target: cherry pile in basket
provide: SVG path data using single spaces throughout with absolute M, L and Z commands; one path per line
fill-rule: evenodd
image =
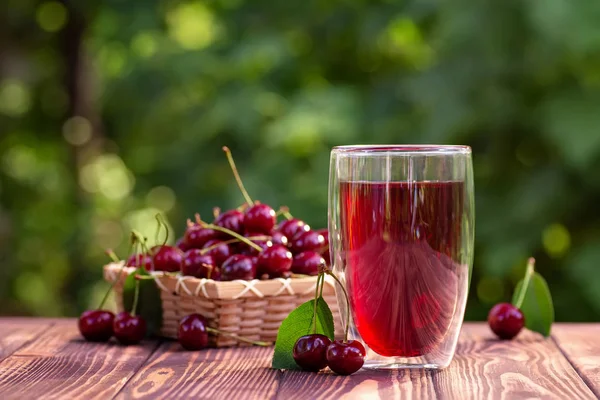
M 189 220 L 184 236 L 178 240 L 176 246 L 163 245 L 152 248 L 148 253 L 133 255 L 127 262 L 127 266 L 136 267 L 143 267 L 150 271 L 179 272 L 183 275 L 222 281 L 283 278 L 299 275 L 317 275 L 320 266 L 329 264 L 329 250 L 327 229 L 313 230 L 303 221 L 292 217 L 285 207 L 277 212 L 270 206 L 251 199 L 244 187 L 239 176 L 229 149 L 224 148 L 235 178 L 246 200 L 245 204 L 237 208 L 221 212 L 219 208 L 214 208 L 214 221 L 210 223 L 204 222 L 197 213 L 194 223 Z M 277 223 L 278 214 L 284 216 L 283 222 Z

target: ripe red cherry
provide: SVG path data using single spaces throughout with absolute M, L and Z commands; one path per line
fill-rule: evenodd
M 326 229 L 320 229 L 316 231 L 323 236 L 325 240 L 323 244 L 323 248 L 327 249 L 323 251 L 323 257 L 328 265 L 331 263 L 330 250 L 329 236 L 328 229 L 324 228 Z
M 140 316 L 133 316 L 127 312 L 120 312 L 114 319 L 113 327 L 114 335 L 119 342 L 124 345 L 130 345 L 139 343 L 144 337 L 146 333 L 146 321 Z
M 130 256 L 126 263 L 126 266 L 133 267 L 137 268 L 142 267 L 148 271 L 151 271 L 153 268 L 153 259 L 150 255 L 144 254 L 135 254 Z
M 276 223 L 276 213 L 273 208 L 265 204 L 255 204 L 246 210 L 244 220 L 245 232 L 259 232 L 265 234 L 269 234 L 272 230 Z
M 114 315 L 112 312 L 104 310 L 88 310 L 83 312 L 79 318 L 78 323 L 79 331 L 86 340 L 96 342 L 106 342 L 113 336 L 113 327 Z
M 271 243 L 276 244 L 280 244 L 278 245 L 288 246 L 289 241 L 288 240 L 287 236 L 285 236 L 282 232 L 276 231 L 272 233 Z
M 201 250 L 195 249 L 185 252 L 181 266 L 181 271 L 183 275 L 216 280 L 219 280 L 220 276 L 219 268 L 216 266 L 214 258 L 211 256 L 206 254 L 202 254 Z
M 253 280 L 256 276 L 256 265 L 249 256 L 238 254 L 236 254 L 229 257 L 223 264 L 221 268 L 221 280 L 224 281 L 239 280 Z
M 219 215 L 215 220 L 215 225 L 225 228 L 240 234 L 244 234 L 244 215 L 242 212 L 235 209 L 233 209 Z M 229 234 L 222 232 L 218 232 L 218 237 L 226 240 L 232 238 Z
M 178 340 L 182 347 L 187 350 L 200 350 L 206 348 L 208 345 L 209 336 L 206 328 L 207 322 L 203 316 L 199 314 L 191 314 L 184 317 L 180 322 L 178 332 Z
M 175 247 L 179 248 L 182 252 L 189 250 L 189 249 L 185 241 L 185 237 L 182 237 L 177 240 Z
M 515 337 L 522 329 L 525 323 L 525 319 L 523 313 L 518 308 L 511 304 L 507 303 L 501 303 L 494 306 L 490 311 L 488 315 L 488 323 L 492 331 L 501 339 L 509 340 Z
M 258 275 L 267 274 L 271 278 L 280 277 L 290 271 L 293 259 L 292 254 L 285 246 L 279 245 L 275 245 L 258 254 Z
M 257 256 L 260 252 L 254 247 L 246 244 L 242 242 L 239 242 L 237 247 L 239 252 L 242 254 L 252 256 Z M 262 250 L 266 250 L 268 248 L 273 246 L 273 242 L 268 239 L 252 239 L 251 241 L 255 244 L 259 246 Z M 265 236 L 264 234 L 256 233 L 248 233 L 243 236 L 248 237 L 254 237 Z
M 359 370 L 363 366 L 366 353 L 364 346 L 359 342 L 355 340 L 350 340 L 344 343 L 342 340 L 336 340 L 327 347 L 326 355 L 327 363 L 331 370 L 340 375 L 349 375 Z
M 278 231 L 285 235 L 291 243 L 297 236 L 298 236 L 302 233 L 310 230 L 310 226 L 303 221 L 293 218 L 295 219 L 285 220 L 280 223 L 278 227 Z
M 191 249 L 193 248 L 200 249 L 210 240 L 216 239 L 218 235 L 217 231 L 212 229 L 204 228 L 201 226 L 196 224 L 188 227 L 185 233 L 184 238 L 184 242 L 187 249 Z
M 183 253 L 178 248 L 166 245 L 162 245 L 160 246 L 156 246 L 151 249 L 151 253 L 153 254 L 154 268 L 157 271 L 174 272 L 178 272 L 180 269 L 181 263 L 183 259 Z
M 326 352 L 328 347 L 331 343 L 330 339 L 326 336 L 321 334 L 311 334 L 300 337 L 296 342 L 293 349 L 293 357 L 297 365 L 303 369 L 309 371 L 317 372 L 327 366 Z
M 232 254 L 231 249 L 229 245 L 219 240 L 211 240 L 204 245 L 203 249 L 212 248 L 204 253 L 213 257 L 216 266 L 221 266 L 226 259 Z
M 324 258 L 316 252 L 312 251 L 308 251 L 297 254 L 294 258 L 291 268 L 291 271 L 296 274 L 313 275 L 318 275 L 320 269 L 326 266 L 326 262 Z
M 308 231 L 300 234 L 297 238 L 292 241 L 291 247 L 292 253 L 297 254 L 306 251 L 322 252 L 324 246 L 325 240 L 323 236 L 316 231 Z

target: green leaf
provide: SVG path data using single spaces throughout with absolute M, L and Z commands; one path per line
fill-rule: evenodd
M 524 300 L 521 309 L 525 318 L 525 327 L 533 331 L 538 332 L 545 336 L 550 336 L 551 325 L 554 321 L 554 309 L 550 291 L 546 282 L 542 276 L 536 272 L 533 275 L 526 291 Z M 513 297 L 513 304 L 517 301 L 523 285 L 523 279 L 517 285 Z
M 162 324 L 162 306 L 160 294 L 160 290 L 157 286 L 155 280 L 145 279 L 137 281 L 134 275 L 151 276 L 144 268 L 140 268 L 128 276 L 125 281 L 123 291 L 123 303 L 126 311 L 131 311 L 133 303 L 136 283 L 139 282 L 140 286 L 139 296 L 136 314 L 142 316 L 146 321 L 148 330 L 146 335 L 158 335 Z
M 272 363 L 272 368 L 277 369 L 299 369 L 293 358 L 292 354 L 293 348 L 298 338 L 305 335 L 312 333 L 312 324 L 314 305 L 314 299 L 301 305 L 291 312 L 282 323 L 278 332 Z M 334 341 L 334 325 L 332 313 L 324 299 L 320 297 L 317 302 L 317 310 L 316 333 L 323 334 Z

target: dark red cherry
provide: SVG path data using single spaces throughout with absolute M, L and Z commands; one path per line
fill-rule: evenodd
M 131 345 L 139 343 L 146 335 L 146 321 L 140 316 L 133 316 L 127 312 L 120 312 L 114 319 L 113 327 L 114 335 L 119 342 L 124 345 Z
M 246 244 L 242 242 L 239 242 L 237 248 L 239 253 L 251 256 L 255 256 L 259 254 L 259 251 L 254 247 Z M 273 246 L 273 242 L 269 239 L 250 239 L 252 242 L 260 247 L 264 250 L 268 248 Z M 257 233 L 248 233 L 243 236 L 250 238 L 251 237 L 267 237 L 263 234 Z
M 256 265 L 249 256 L 238 254 L 236 254 L 229 257 L 223 264 L 221 268 L 221 281 L 242 280 L 253 280 L 256 276 Z
M 319 254 L 313 251 L 307 251 L 298 254 L 294 257 L 291 269 L 292 272 L 296 274 L 313 275 L 318 275 L 319 271 L 326 266 L 326 262 L 324 258 Z
M 223 263 L 232 253 L 231 249 L 229 245 L 219 240 L 211 240 L 204 245 L 203 250 L 210 248 L 209 250 L 204 253 L 213 257 L 216 266 L 221 266 Z
M 344 342 L 340 340 L 336 340 L 327 347 L 326 355 L 327 363 L 331 370 L 340 375 L 349 375 L 359 370 L 363 366 L 366 353 L 364 346 L 359 342 L 355 340 L 351 340 Z
M 330 265 L 331 261 L 329 244 L 329 236 L 328 229 L 324 228 L 326 229 L 320 229 L 316 231 L 321 234 L 324 238 L 325 240 L 323 246 L 324 250 L 325 249 L 322 253 L 323 257 L 328 265 Z
M 182 237 L 177 240 L 175 247 L 179 248 L 182 252 L 189 250 L 189 248 L 186 243 L 185 241 L 185 237 Z
M 217 231 L 212 229 L 204 228 L 201 226 L 196 224 L 188 227 L 185 233 L 184 238 L 184 243 L 188 250 L 193 248 L 200 249 L 210 240 L 216 239 L 218 235 Z
M 285 235 L 288 239 L 291 242 L 298 236 L 302 233 L 310 230 L 310 226 L 303 221 L 293 218 L 295 219 L 285 220 L 280 223 L 278 227 L 278 231 Z
M 202 254 L 202 251 L 197 249 L 191 249 L 185 253 L 181 265 L 181 274 L 188 276 L 192 276 L 198 278 L 204 278 L 216 280 L 220 280 L 220 273 L 219 269 L 216 265 L 213 257 L 206 254 Z
M 316 231 L 310 231 L 302 232 L 297 238 L 292 241 L 291 245 L 291 249 L 294 254 L 298 254 L 302 252 L 309 251 L 322 252 L 324 246 L 325 240 L 323 236 Z
M 180 271 L 181 263 L 183 259 L 183 253 L 176 247 L 165 245 L 156 246 L 151 249 L 151 253 L 153 254 L 154 270 L 159 271 L 172 272 L 176 272 Z
M 509 340 L 515 337 L 522 329 L 525 323 L 525 319 L 523 313 L 515 306 L 509 303 L 499 303 L 491 309 L 488 315 L 488 323 L 492 331 L 501 339 Z
M 289 242 L 287 237 L 283 233 L 278 231 L 273 231 L 271 240 L 273 244 L 277 244 L 285 246 L 288 246 Z
M 276 213 L 274 209 L 265 204 L 255 204 L 247 209 L 244 218 L 245 232 L 258 232 L 269 235 L 276 223 Z
M 79 331 L 86 340 L 96 342 L 106 342 L 113 336 L 113 322 L 115 317 L 112 312 L 104 310 L 89 310 L 84 312 L 83 312 L 79 318 L 78 323 Z
M 331 343 L 330 339 L 326 336 L 321 334 L 311 334 L 300 337 L 296 342 L 293 349 L 293 357 L 297 365 L 303 369 L 309 371 L 317 372 L 327 366 L 326 352 L 328 347 Z
M 209 336 L 206 328 L 207 322 L 203 316 L 199 314 L 190 314 L 181 319 L 178 331 L 178 340 L 182 347 L 187 350 L 200 350 L 205 348 L 208 346 Z
M 258 263 L 257 267 L 259 276 L 266 274 L 271 278 L 280 277 L 286 273 L 289 272 L 292 265 L 293 258 L 292 254 L 285 246 L 279 245 L 275 245 L 258 254 Z
M 219 215 L 215 220 L 215 225 L 225 228 L 240 234 L 244 234 L 244 215 L 242 212 L 235 209 L 233 209 Z M 231 235 L 223 232 L 218 232 L 218 237 L 225 240 L 232 239 Z
M 125 266 L 138 268 L 142 267 L 149 271 L 153 270 L 153 258 L 149 255 L 139 253 L 141 254 L 135 254 L 129 257 Z

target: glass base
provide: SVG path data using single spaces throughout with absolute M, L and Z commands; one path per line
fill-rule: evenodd
M 439 364 L 423 364 L 400 362 L 386 362 L 377 360 L 369 361 L 367 360 L 363 366 L 363 368 L 371 370 L 387 370 L 410 369 L 420 369 L 439 370 L 443 369 L 447 367 L 447 365 Z

